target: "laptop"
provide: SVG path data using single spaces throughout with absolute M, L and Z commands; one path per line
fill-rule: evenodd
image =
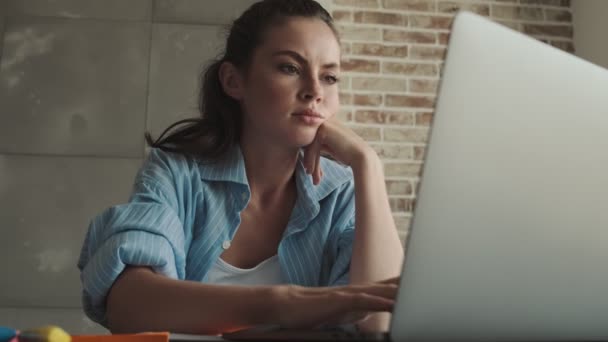
M 578 341 L 608 340 L 608 71 L 474 14 L 461 12 L 455 18 L 410 233 L 408 239 L 402 277 L 389 332 L 362 336 L 341 331 L 319 332 L 270 331 L 258 328 L 224 335 L 227 340 L 303 341 L 361 340 L 412 341 Z

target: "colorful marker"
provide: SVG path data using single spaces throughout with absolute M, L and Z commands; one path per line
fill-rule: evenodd
M 19 342 L 71 342 L 71 336 L 66 332 L 62 329 L 56 326 L 48 325 L 50 326 L 45 326 L 34 329 L 28 329 L 21 332 L 18 337 Z

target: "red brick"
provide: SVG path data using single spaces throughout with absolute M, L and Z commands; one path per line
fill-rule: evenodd
M 351 53 L 351 44 L 347 42 L 342 42 L 340 43 L 341 47 L 341 51 L 343 55 L 346 55 Z
M 573 34 L 572 26 L 556 25 L 546 24 L 542 25 L 530 24 L 523 24 L 523 30 L 526 34 L 535 35 L 554 36 L 572 38 Z
M 415 146 L 413 147 L 414 151 L 414 159 L 416 160 L 420 160 L 420 161 L 424 160 L 426 151 L 426 146 L 422 145 L 423 146 Z
M 542 21 L 544 17 L 543 14 L 543 10 L 540 8 L 532 7 L 510 6 L 496 5 L 492 5 L 492 17 L 500 19 L 523 20 L 538 21 Z
M 412 46 L 410 49 L 410 58 L 414 59 L 435 60 L 441 60 L 445 59 L 446 49 L 445 47 L 440 47 L 418 46 Z
M 412 181 L 414 190 L 414 194 L 418 194 L 419 193 L 420 185 L 420 179 L 416 179 Z
M 386 95 L 386 105 L 392 107 L 408 107 L 429 108 L 433 108 L 435 100 L 434 97 L 424 96 L 395 95 L 390 95 Z
M 435 5 L 433 1 L 425 0 L 382 0 L 382 7 L 389 9 L 395 9 L 409 11 L 435 11 Z
M 411 27 L 417 28 L 436 29 L 441 29 L 446 30 L 450 29 L 454 17 L 438 16 L 412 15 L 410 15 L 409 19 Z
M 366 127 L 349 125 L 348 127 L 352 129 L 355 133 L 365 140 L 368 141 L 380 141 L 381 137 L 380 128 L 374 127 Z
M 418 126 L 430 126 L 432 122 L 433 117 L 433 113 L 431 112 L 420 112 L 415 114 L 415 125 Z
M 412 185 L 410 181 L 400 180 L 401 181 L 393 180 L 386 180 L 385 182 L 388 195 L 410 195 L 413 193 L 413 189 Z
M 404 79 L 388 78 L 382 78 L 378 77 L 374 78 L 370 77 L 354 77 L 352 80 L 352 88 L 355 90 L 385 91 L 400 92 L 406 92 L 407 87 L 406 81 Z
M 335 22 L 349 22 L 349 23 L 353 21 L 353 16 L 352 12 L 344 10 L 335 10 L 337 11 L 333 11 L 332 16 Z
M 553 6 L 570 7 L 570 1 L 568 0 L 523 0 L 519 1 L 523 4 L 534 5 L 544 5 Z
M 549 44 L 553 46 L 563 50 L 570 53 L 574 53 L 575 51 L 575 49 L 573 43 L 570 41 L 550 41 Z
M 352 78 L 345 73 L 340 76 L 339 84 L 338 82 L 339 90 L 342 92 L 347 92 L 351 89 L 350 84 L 350 79 Z
M 547 21 L 569 22 L 572 22 L 572 14 L 569 10 L 565 10 L 545 9 L 546 22 Z
M 352 94 L 348 93 L 340 93 L 339 96 L 341 105 L 351 105 L 352 103 Z
M 382 95 L 370 94 L 354 94 L 353 100 L 353 104 L 363 106 L 380 106 L 382 103 Z
M 493 21 L 497 23 L 507 27 L 514 30 L 522 32 L 521 31 L 521 23 L 519 22 L 507 21 L 495 19 Z
M 352 72 L 374 73 L 378 73 L 380 70 L 380 65 L 379 61 L 370 60 L 354 59 L 343 59 L 341 62 L 341 67 L 342 71 L 347 72 L 351 71 Z
M 401 142 L 424 143 L 427 141 L 428 135 L 429 132 L 427 128 L 384 128 L 384 140 L 390 142 Z
M 411 113 L 405 112 L 385 111 L 387 114 L 387 123 L 390 124 L 395 124 L 407 126 L 410 126 L 414 124 L 414 115 Z
M 414 203 L 414 199 L 410 198 L 399 198 L 390 197 L 389 202 L 392 212 L 411 212 L 413 209 Z
M 355 122 L 364 123 L 370 123 L 375 124 L 382 123 L 386 123 L 386 118 L 387 116 L 385 112 L 374 110 L 357 110 L 355 113 L 354 120 Z
M 438 63 L 439 72 L 440 76 L 440 78 L 443 77 L 444 67 L 445 64 L 444 61 L 442 61 Z
M 417 93 L 431 93 L 436 94 L 438 85 L 438 80 L 430 79 L 411 79 L 409 82 L 409 88 L 410 92 Z
M 411 218 L 406 216 L 393 216 L 395 224 L 397 228 L 402 244 L 404 244 L 407 238 L 409 227 L 410 229 L 410 224 Z
M 399 74 L 417 76 L 438 76 L 438 67 L 434 64 L 411 63 L 385 62 L 382 62 L 382 72 L 389 74 Z
M 421 163 L 397 162 L 384 162 L 384 172 L 386 177 L 419 177 L 420 175 L 422 165 Z
M 342 122 L 351 122 L 352 120 L 352 111 L 347 109 L 342 108 L 337 114 L 336 117 Z
M 382 37 L 381 29 L 373 27 L 363 27 L 356 25 L 337 25 L 337 29 L 342 40 L 365 41 L 380 41 Z
M 380 158 L 385 159 L 391 159 L 414 160 L 414 153 L 413 149 L 409 146 L 403 146 L 395 144 L 390 145 L 386 144 L 370 144 Z
M 354 120 L 361 123 L 384 124 L 392 124 L 413 125 L 413 114 L 405 112 L 391 111 L 367 110 L 357 110 L 354 116 Z
M 474 4 L 463 1 L 441 1 L 438 5 L 438 12 L 445 13 L 455 13 L 461 10 L 465 10 L 473 12 L 483 16 L 489 16 L 489 5 L 485 4 Z
M 448 33 L 439 33 L 438 36 L 438 40 L 439 44 L 443 45 L 447 45 L 449 42 L 450 34 Z
M 436 34 L 431 32 L 414 32 L 410 31 L 387 29 L 383 29 L 383 40 L 390 42 L 410 43 L 429 44 L 435 44 L 437 39 L 436 38 Z
M 379 6 L 378 0 L 333 0 L 334 4 L 340 6 L 356 7 L 369 8 L 378 8 Z
M 383 56 L 386 57 L 400 57 L 405 58 L 408 54 L 408 45 L 390 46 L 381 44 L 371 43 L 353 43 L 352 46 L 351 53 L 357 55 Z
M 359 11 L 354 13 L 354 22 L 358 23 L 375 24 L 389 25 L 404 26 L 408 25 L 408 17 L 401 14 L 393 13 L 376 12 L 366 11 Z

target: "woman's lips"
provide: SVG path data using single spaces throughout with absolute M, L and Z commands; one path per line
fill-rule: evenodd
M 295 116 L 301 121 L 307 124 L 314 125 L 322 123 L 324 119 L 323 115 L 311 109 L 307 109 L 299 112 L 294 113 L 294 117 Z

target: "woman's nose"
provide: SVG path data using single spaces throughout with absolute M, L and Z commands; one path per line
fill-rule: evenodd
M 300 93 L 301 100 L 308 101 L 319 102 L 322 98 L 322 88 L 320 84 L 319 80 L 314 78 L 310 78 L 306 83 Z

